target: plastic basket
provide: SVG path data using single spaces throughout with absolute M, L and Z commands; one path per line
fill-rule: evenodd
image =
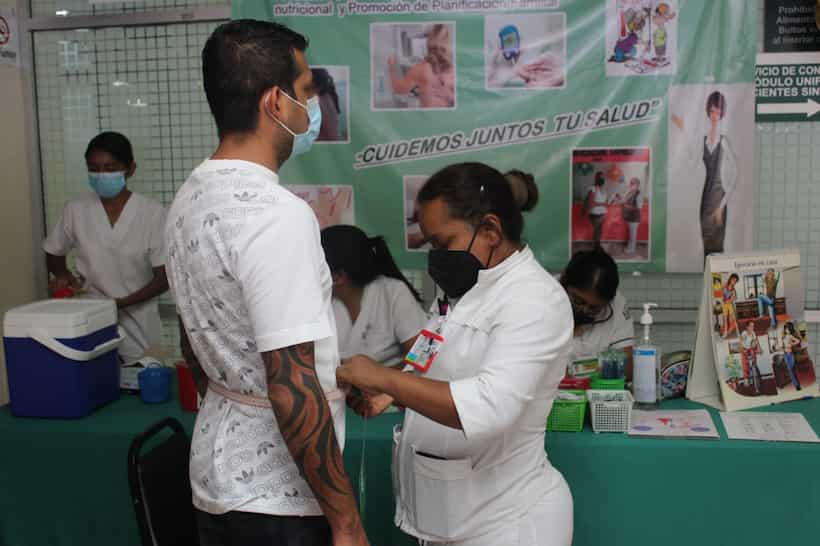
M 632 396 L 627 390 L 589 390 L 586 395 L 590 403 L 592 422 L 594 432 L 627 432 L 631 426 L 632 407 L 634 401 Z
M 597 390 L 625 390 L 625 378 L 613 379 L 603 379 L 597 374 L 592 376 L 590 383 L 590 389 Z
M 567 392 L 583 397 L 579 400 L 568 400 L 556 398 L 553 403 L 552 409 L 548 417 L 546 427 L 547 431 L 580 432 L 583 428 L 587 402 L 584 396 L 585 390 L 565 390 L 560 392 Z

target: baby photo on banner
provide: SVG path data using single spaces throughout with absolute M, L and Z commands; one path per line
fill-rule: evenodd
M 372 99 L 371 108 L 376 110 L 431 109 L 450 109 L 456 107 L 455 24 L 451 22 L 435 23 L 371 23 L 370 28 L 370 43 Z
M 600 246 L 618 261 L 646 262 L 651 258 L 650 216 L 651 174 L 651 150 L 647 146 L 633 148 L 577 149 L 572 151 L 571 168 L 570 254 Z
M 566 15 L 562 12 L 535 12 L 537 13 L 488 15 L 484 17 L 485 66 L 486 88 L 490 90 L 501 89 L 557 89 L 566 87 Z
M 754 157 L 754 86 L 750 84 L 705 84 L 670 86 L 668 93 L 668 122 L 667 250 L 667 270 L 671 272 L 702 272 L 705 256 L 714 253 L 734 253 L 752 249 L 755 234 L 754 161 L 747 160 Z
M 312 66 L 311 70 L 314 84 L 319 100 L 322 117 L 322 121 L 319 134 L 317 138 L 318 143 L 350 143 L 349 117 L 350 113 L 349 100 L 349 66 Z
M 607 76 L 661 75 L 671 75 L 676 73 L 678 59 L 677 44 L 678 33 L 677 18 L 677 0 L 607 0 L 606 57 Z

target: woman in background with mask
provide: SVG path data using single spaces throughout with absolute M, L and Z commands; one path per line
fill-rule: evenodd
M 549 462 L 544 449 L 545 423 L 565 370 L 572 336 L 570 303 L 561 285 L 542 268 L 522 239 L 523 217 L 506 178 L 496 170 L 476 162 L 449 166 L 430 177 L 417 196 L 420 228 L 434 249 L 429 252 L 428 272 L 447 296 L 438 302 L 435 314 L 407 357 L 417 368 L 413 374 L 384 367 L 364 356 L 352 357 L 336 370 L 339 385 L 352 385 L 370 393 L 385 393 L 407 409 L 402 427 L 394 430 L 393 467 L 397 526 L 428 545 L 473 546 L 570 545 L 572 540 L 572 498 L 565 480 Z
M 617 291 L 619 283 L 619 274 L 616 262 L 603 250 L 599 248 L 587 251 L 580 251 L 573 256 L 560 277 L 560 282 L 568 294 L 572 307 L 575 327 L 572 343 L 572 361 L 585 361 L 597 357 L 600 352 L 610 348 L 623 350 L 627 355 L 626 376 L 630 381 L 632 372 L 632 356 L 634 340 L 634 326 L 628 310 L 625 298 Z
M 129 191 L 127 181 L 136 170 L 131 144 L 124 135 L 113 132 L 103 132 L 90 141 L 85 154 L 89 184 L 93 192 L 68 202 L 64 207 L 62 214 L 44 243 L 52 293 L 69 287 L 82 290 L 91 296 L 115 299 L 117 307 L 119 327 L 125 338 L 119 349 L 121 358 L 127 362 L 141 358 L 148 347 L 159 342 L 161 327 L 157 299 L 168 287 L 165 271 L 165 255 L 163 239 L 166 211 L 159 202 Z M 67 269 L 66 257 L 74 249 L 78 278 Z

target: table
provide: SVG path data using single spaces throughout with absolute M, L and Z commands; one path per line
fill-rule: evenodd
M 716 411 L 711 413 L 723 437 L 720 441 L 637 439 L 618 434 L 595 435 L 588 428 L 582 433 L 548 433 L 546 444 L 553 464 L 565 474 L 575 500 L 575 545 L 699 545 L 724 544 L 763 545 L 812 544 L 818 540 L 820 505 L 820 445 L 810 445 L 728 441 Z M 136 396 L 126 396 L 83 420 L 67 421 L 13 418 L 6 407 L 0 409 L 0 546 L 85 545 L 138 546 L 139 540 L 127 485 L 126 456 L 132 438 L 151 424 L 167 416 L 178 418 L 190 432 L 195 416 L 181 411 L 176 400 L 153 406 L 144 405 Z M 361 419 L 349 413 L 344 461 L 356 488 L 363 437 L 366 438 L 366 489 L 365 522 L 372 546 L 410 546 L 416 543 L 394 527 L 389 467 L 392 426 L 401 420 L 400 414 L 389 414 L 370 420 L 365 428 Z M 766 411 L 801 411 L 816 430 L 820 430 L 820 398 L 766 408 Z M 664 409 L 689 409 L 701 406 L 681 400 L 665 402 Z

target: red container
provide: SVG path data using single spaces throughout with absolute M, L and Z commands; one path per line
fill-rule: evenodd
M 74 290 L 70 287 L 65 287 L 54 291 L 51 297 L 57 299 L 70 298 L 75 295 Z
M 190 368 L 187 363 L 180 361 L 176 365 L 179 389 L 179 396 L 180 404 L 183 410 L 194 412 L 198 411 L 198 395 L 196 385 Z
M 590 387 L 590 382 L 591 382 L 589 377 L 583 377 L 579 378 L 567 376 L 562 379 L 559 385 L 559 389 L 574 390 L 588 390 Z

